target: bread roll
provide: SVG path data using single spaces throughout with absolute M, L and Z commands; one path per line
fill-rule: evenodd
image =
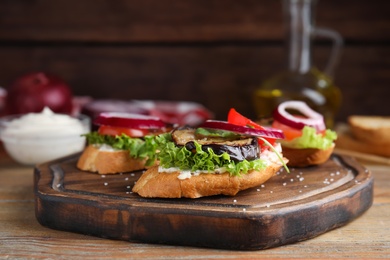
M 283 152 L 283 156 L 287 158 L 289 160 L 287 164 L 288 166 L 295 167 L 305 167 L 313 165 L 318 165 L 323 163 L 327 161 L 331 155 L 334 149 L 335 145 L 334 143 L 330 148 L 324 150 L 320 149 L 309 148 L 303 149 L 297 149 L 285 147 L 283 146 L 282 148 Z
M 362 141 L 357 139 L 353 136 L 347 132 L 341 132 L 339 133 L 338 134 L 338 139 L 336 140 L 336 144 L 337 148 L 343 149 L 346 150 L 350 150 L 362 153 L 369 154 L 377 155 L 379 156 L 390 157 L 390 145 L 389 143 L 385 144 L 376 144 L 366 143 Z
M 95 172 L 99 174 L 113 174 L 123 172 L 128 172 L 145 169 L 145 165 L 146 159 L 142 160 L 133 158 L 129 156 L 129 151 L 125 150 L 109 151 L 99 149 L 98 146 L 92 145 L 88 145 L 81 155 L 77 163 L 77 167 L 81 170 L 86 171 Z
M 225 195 L 234 196 L 240 191 L 257 186 L 265 182 L 273 176 L 282 166 L 281 164 L 271 163 L 267 168 L 261 171 L 256 171 L 254 170 L 240 176 L 231 176 L 227 172 L 220 174 L 200 173 L 202 174 L 185 179 L 179 179 L 178 177 L 180 173 L 179 171 L 173 172 L 158 172 L 158 166 L 152 167 L 145 171 L 136 183 L 132 190 L 134 192 L 143 197 L 166 198 L 197 198 L 205 196 L 220 195 L 220 194 Z
M 349 117 L 348 116 L 348 121 L 352 135 L 356 139 L 368 144 L 384 145 L 390 145 L 390 117 L 374 116 L 366 116 L 354 115 Z

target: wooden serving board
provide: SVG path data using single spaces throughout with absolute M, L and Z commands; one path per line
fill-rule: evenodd
M 291 172 L 287 174 L 283 169 L 262 186 L 243 191 L 234 197 L 224 196 L 216 196 L 197 199 L 145 199 L 131 192 L 134 183 L 143 172 L 127 173 L 112 175 L 101 175 L 80 171 L 75 167 L 79 154 L 55 161 L 36 166 L 34 178 L 36 217 L 41 224 L 50 228 L 106 238 L 130 241 L 241 250 L 254 250 L 270 248 L 309 239 L 346 224 L 360 215 L 372 205 L 373 197 L 373 178 L 370 172 L 350 157 L 334 155 L 324 165 L 300 169 L 290 168 Z

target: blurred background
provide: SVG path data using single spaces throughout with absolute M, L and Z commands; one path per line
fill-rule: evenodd
M 34 71 L 45 71 L 62 77 L 70 86 L 75 96 L 86 96 L 95 99 L 116 99 L 125 100 L 136 99 L 182 101 L 194 101 L 202 104 L 214 113 L 216 118 L 225 120 L 228 109 L 232 107 L 252 118 L 257 117 L 252 102 L 253 91 L 266 79 L 286 66 L 282 3 L 276 0 L 115 0 L 0 0 L 0 86 L 6 89 L 20 75 Z M 335 121 L 345 121 L 350 114 L 390 115 L 390 0 L 319 0 L 316 10 L 316 24 L 334 29 L 344 37 L 344 47 L 334 75 L 334 83 L 341 89 L 343 100 Z M 321 69 L 325 64 L 330 54 L 330 45 L 328 41 L 319 39 L 313 45 L 313 63 Z

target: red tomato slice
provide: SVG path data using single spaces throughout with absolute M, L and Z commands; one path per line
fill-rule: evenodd
M 259 129 L 264 130 L 264 127 L 263 127 L 237 112 L 234 108 L 231 108 L 228 114 L 228 122 L 234 124 L 242 126 L 247 126 L 252 127 L 256 129 Z
M 276 120 L 274 120 L 271 127 L 282 130 L 285 136 L 285 139 L 288 141 L 300 137 L 302 134 L 302 130 L 297 129 L 283 124 Z M 325 133 L 326 130 L 322 131 L 316 133 L 326 134 Z
M 291 127 L 281 123 L 278 121 L 274 120 L 271 127 L 282 130 L 285 136 L 285 139 L 288 141 L 296 138 L 301 136 L 302 135 L 302 131 L 298 129 L 294 128 Z
M 151 132 L 147 129 L 138 129 L 121 127 L 107 126 L 103 125 L 99 127 L 98 132 L 100 134 L 104 135 L 108 135 L 115 136 L 123 134 L 127 135 L 131 137 L 142 137 L 150 133 Z
M 247 126 L 252 127 L 256 129 L 266 130 L 265 128 L 246 117 L 237 112 L 234 108 L 232 108 L 229 110 L 228 117 L 228 122 L 232 124 L 243 126 Z M 271 138 L 263 138 L 266 140 L 272 145 L 274 145 L 276 140 L 277 139 Z M 267 146 L 263 144 L 262 147 L 269 147 Z

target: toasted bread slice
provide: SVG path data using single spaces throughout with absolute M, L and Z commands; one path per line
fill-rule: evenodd
M 179 179 L 180 172 L 158 172 L 158 166 L 152 167 L 145 171 L 136 183 L 132 190 L 143 197 L 168 198 L 197 198 L 207 196 L 218 195 L 222 194 L 232 196 L 236 195 L 239 191 L 260 185 L 272 177 L 282 166 L 281 164 L 271 163 L 267 168 L 261 171 L 256 171 L 254 170 L 240 176 L 231 176 L 227 172 L 219 174 L 207 173 L 202 173 L 196 176 L 192 176 L 186 179 Z
M 145 165 L 146 159 L 142 160 L 133 158 L 129 156 L 129 151 L 124 150 L 110 151 L 104 150 L 100 150 L 98 146 L 92 145 L 88 145 L 81 155 L 77 163 L 77 167 L 81 170 L 86 171 L 95 172 L 99 174 L 113 174 L 123 172 L 128 172 L 145 169 Z
M 390 145 L 390 117 L 378 116 L 371 116 L 353 115 L 348 118 L 348 122 L 352 136 L 356 139 L 368 144 L 386 145 Z
M 336 144 L 337 148 L 359 152 L 361 153 L 377 155 L 379 156 L 390 157 L 390 145 L 389 143 L 385 144 L 375 144 L 367 143 L 357 139 L 348 132 L 339 132 L 338 135 L 338 139 L 336 140 Z

